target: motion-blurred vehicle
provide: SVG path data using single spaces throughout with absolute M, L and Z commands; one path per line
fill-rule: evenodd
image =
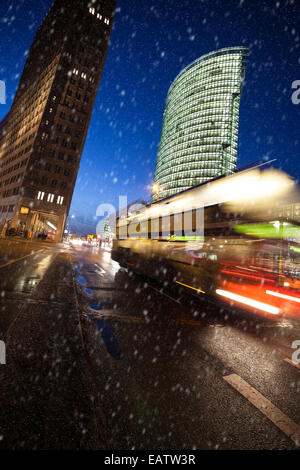
M 189 291 L 192 295 L 203 296 L 210 300 L 247 310 L 253 313 L 275 318 L 279 316 L 299 316 L 300 292 L 300 244 L 300 227 L 297 221 L 280 217 L 281 208 L 293 201 L 300 201 L 298 187 L 291 177 L 279 170 L 255 168 L 200 185 L 149 205 L 129 215 L 121 215 L 116 222 L 116 238 L 113 245 L 112 256 L 119 264 L 158 281 L 166 287 Z

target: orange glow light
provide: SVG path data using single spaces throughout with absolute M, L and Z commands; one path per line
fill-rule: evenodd
M 249 298 L 235 294 L 231 292 L 219 289 L 217 289 L 216 292 L 219 295 L 227 298 L 236 302 L 244 304 L 271 314 L 277 315 L 281 312 L 278 308 Z

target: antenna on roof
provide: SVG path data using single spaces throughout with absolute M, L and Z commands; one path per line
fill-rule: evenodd
M 265 165 L 268 165 L 277 160 L 276 158 L 271 160 L 263 162 L 261 160 L 257 160 L 257 161 L 250 164 L 248 164 L 242 167 L 237 169 L 236 172 L 237 173 L 250 169 L 254 169 Z

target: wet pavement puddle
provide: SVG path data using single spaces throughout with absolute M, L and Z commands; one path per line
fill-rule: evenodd
M 76 277 L 76 281 L 81 285 L 86 285 L 87 283 L 86 279 L 83 276 L 79 275 L 77 276 Z
M 97 327 L 101 334 L 102 339 L 105 345 L 108 352 L 113 358 L 118 360 L 122 359 L 123 355 L 119 345 L 109 325 L 103 320 L 96 320 Z

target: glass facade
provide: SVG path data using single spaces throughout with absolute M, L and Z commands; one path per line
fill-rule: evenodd
M 244 77 L 249 49 L 245 47 L 233 47 L 215 51 L 201 57 L 180 72 L 169 89 L 163 119 L 163 123 L 153 183 L 152 201 L 170 196 L 221 175 L 232 174 L 236 169 L 238 134 L 239 110 L 242 82 Z

